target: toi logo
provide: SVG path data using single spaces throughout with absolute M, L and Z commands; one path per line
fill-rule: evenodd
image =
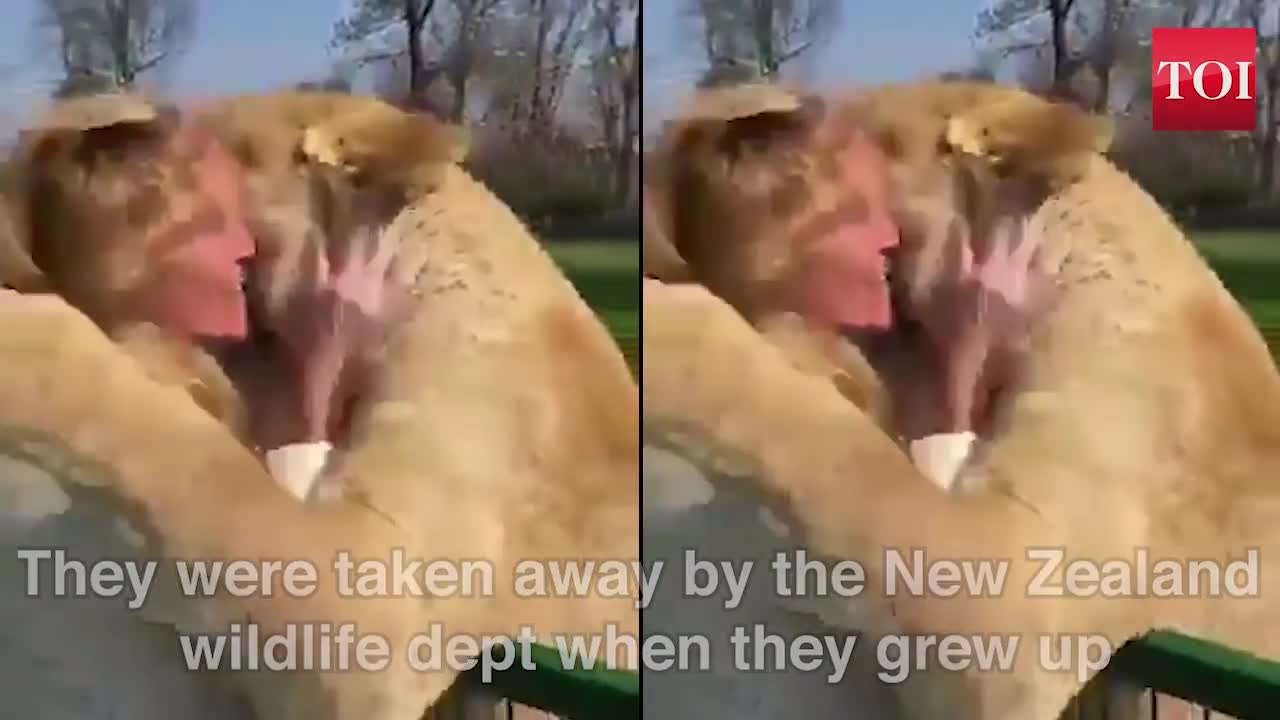
M 1253 28 L 1154 28 L 1152 32 L 1152 126 L 1154 130 L 1223 130 L 1254 131 L 1257 119 L 1256 90 L 1256 34 Z

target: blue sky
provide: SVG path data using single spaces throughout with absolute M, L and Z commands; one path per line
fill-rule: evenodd
M 201 0 L 195 37 L 187 53 L 169 69 L 165 90 L 181 98 L 262 89 L 323 75 L 331 63 L 328 44 L 333 23 L 346 4 L 345 0 Z M 987 0 L 843 0 L 842 20 L 830 43 L 809 59 L 810 78 L 824 84 L 849 84 L 902 79 L 968 64 L 971 57 L 970 33 L 975 15 Z M 0 124 L 19 118 L 47 96 L 59 69 L 47 41 L 32 30 L 39 0 L 0 0 Z M 683 0 L 649 0 L 643 4 L 646 110 L 660 112 L 687 89 L 701 71 L 702 59 L 696 48 L 697 33 L 677 14 Z
M 328 44 L 334 21 L 345 4 L 344 0 L 200 0 L 195 35 L 187 53 L 171 68 L 165 89 L 176 96 L 211 95 L 239 91 L 262 89 L 323 75 L 330 65 Z M 38 0 L 0 0 L 0 89 L 0 112 L 10 116 L 23 114 L 48 95 L 59 67 L 48 42 L 32 29 L 39 5 Z
M 809 59 L 805 77 L 821 85 L 846 85 L 901 80 L 966 66 L 972 62 L 971 34 L 978 11 L 987 5 L 987 0 L 842 0 L 842 20 L 828 44 Z M 681 0 L 648 0 L 643 7 L 644 43 L 645 47 L 644 88 L 647 116 L 660 112 L 689 88 L 704 68 L 696 32 L 680 13 Z

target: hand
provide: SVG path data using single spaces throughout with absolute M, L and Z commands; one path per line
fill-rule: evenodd
M 955 222 L 950 233 L 939 285 L 930 296 L 924 315 L 925 322 L 939 339 L 950 337 L 955 333 L 980 328 L 994 343 L 1001 344 L 1014 341 L 1025 334 L 1030 321 L 1038 317 L 1052 304 L 1056 291 L 1052 276 L 1043 270 L 1038 262 L 1042 245 L 1042 234 L 1033 227 L 1030 217 L 1001 217 L 993 223 L 983 237 L 974 237 L 968 224 L 960 219 Z
M 1008 368 L 1016 366 L 1018 357 L 1025 352 L 1031 323 L 1045 313 L 1056 298 L 1056 287 L 1051 276 L 1039 262 L 1043 236 L 1029 218 L 1022 215 L 1006 215 L 993 221 L 983 237 L 974 238 L 969 224 L 957 218 L 950 233 L 940 283 L 929 296 L 920 317 L 937 350 L 944 379 L 946 408 L 951 431 L 969 430 L 985 408 L 991 386 L 1000 384 Z
M 371 227 L 356 231 L 344 246 L 329 247 L 317 242 L 309 243 L 300 266 L 300 277 L 290 296 L 280 332 L 300 380 L 300 410 L 309 436 L 301 440 L 324 440 L 332 434 L 352 393 L 356 393 L 378 358 L 390 328 L 411 310 L 409 289 L 395 280 L 395 246 L 379 228 Z

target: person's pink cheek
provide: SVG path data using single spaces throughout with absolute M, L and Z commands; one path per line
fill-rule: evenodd
M 157 294 L 157 300 L 162 306 L 158 312 L 165 318 L 169 328 L 195 338 L 240 340 L 248 335 L 247 311 L 241 298 L 200 284 L 199 278 L 189 280 L 176 277 Z
M 239 339 L 248 335 L 247 303 L 243 288 L 242 260 L 252 256 L 252 243 L 245 244 L 245 234 L 233 228 L 223 231 L 199 234 L 171 257 L 171 268 L 165 302 L 174 305 L 168 311 L 181 326 L 193 335 L 216 338 Z
M 806 314 L 835 326 L 874 329 L 886 329 L 892 321 L 887 278 L 887 260 L 880 251 L 897 243 L 896 227 L 891 224 L 862 222 L 843 224 L 822 240 L 820 246 L 813 249 L 803 291 Z

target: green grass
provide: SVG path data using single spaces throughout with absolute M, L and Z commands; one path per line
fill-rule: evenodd
M 638 242 L 582 240 L 547 243 L 548 249 L 589 304 L 599 313 L 619 344 L 632 367 L 636 368 L 640 328 L 639 314 L 640 254 Z M 1280 360 L 1280 229 L 1270 231 L 1194 232 L 1192 238 L 1226 286 L 1245 307 L 1270 344 L 1274 355 Z
M 639 333 L 640 251 L 638 242 L 585 240 L 550 242 L 545 246 L 587 302 L 601 317 L 618 343 L 634 372 L 638 370 Z
M 1192 234 L 1193 239 L 1222 281 L 1246 309 L 1267 340 L 1274 356 L 1280 359 L 1280 229 L 1272 231 L 1197 232 Z

